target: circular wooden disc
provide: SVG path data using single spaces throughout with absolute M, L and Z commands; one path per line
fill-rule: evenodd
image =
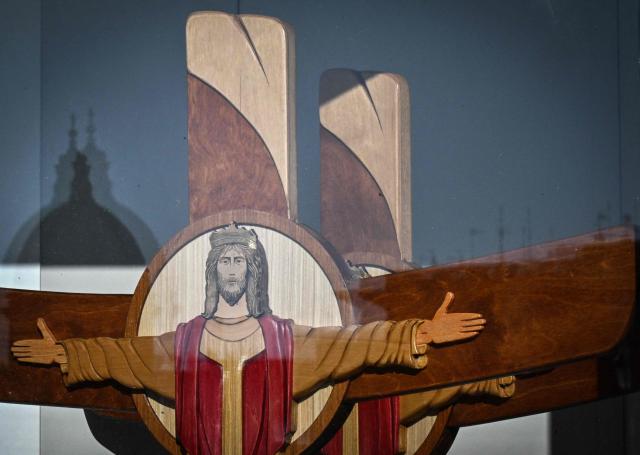
M 297 323 L 314 326 L 342 325 L 351 323 L 350 297 L 346 287 L 343 261 L 330 253 L 317 238 L 304 228 L 290 220 L 267 213 L 249 210 L 226 211 L 201 219 L 190 225 L 171 239 L 155 256 L 143 274 L 135 291 L 127 320 L 125 336 L 157 335 L 175 329 L 178 323 L 190 320 L 204 310 L 204 265 L 208 251 L 208 233 L 235 222 L 239 225 L 254 228 L 265 248 L 269 263 L 269 292 L 272 309 L 277 316 L 294 319 Z M 322 389 L 312 397 L 297 405 L 299 427 L 286 453 L 301 453 L 315 443 L 339 417 L 338 412 L 348 386 L 347 380 L 330 388 Z M 181 453 L 174 436 L 175 432 L 172 422 L 173 409 L 163 406 L 144 394 L 134 394 L 134 402 L 143 421 L 158 440 L 173 454 Z

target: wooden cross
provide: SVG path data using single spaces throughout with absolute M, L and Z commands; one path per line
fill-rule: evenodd
M 630 331 L 636 291 L 635 240 L 633 229 L 624 227 L 446 266 L 409 270 L 411 243 L 407 179 L 408 123 L 405 106 L 409 96 L 400 78 L 348 72 L 326 74 L 327 89 L 346 78 L 348 87 L 366 89 L 377 124 L 369 122 L 363 132 L 373 137 L 375 126 L 390 134 L 385 136 L 397 172 L 388 179 L 378 159 L 366 161 L 379 150 L 348 136 L 356 130 L 353 114 L 329 103 L 345 91 L 327 95 L 321 111 L 323 234 L 343 256 L 355 264 L 407 271 L 358 280 L 343 279 L 352 307 L 345 320 L 361 324 L 377 320 L 432 319 L 447 291 L 455 291 L 457 312 L 482 313 L 489 322 L 482 334 L 471 342 L 431 349 L 428 367 L 418 372 L 367 372 L 356 379 L 335 387 L 346 406 L 358 400 L 415 392 L 518 373 L 517 394 L 498 405 L 494 403 L 458 404 L 441 417 L 436 440 L 427 440 L 420 453 L 446 448 L 457 427 L 539 412 L 628 392 L 637 388 L 637 331 Z M 192 225 L 162 251 L 175 253 L 181 240 L 199 233 L 200 226 L 218 213 L 233 210 L 227 223 L 250 213 L 253 224 L 287 224 L 282 219 L 297 220 L 292 31 L 276 19 L 201 12 L 192 16 L 187 24 L 189 120 L 190 216 Z M 0 334 L 5 347 L 17 340 L 37 337 L 36 319 L 43 317 L 57 339 L 138 336 L 142 296 L 71 294 L 2 289 L 0 303 L 9 328 Z M 49 404 L 107 410 L 135 410 L 134 402 L 127 391 L 111 384 L 66 389 L 56 368 L 20 366 L 7 351 L 0 367 L 0 400 L 9 402 Z M 335 407 L 326 421 L 311 425 L 291 446 L 291 452 L 303 451 L 325 443 L 341 422 Z M 151 288 L 162 261 L 156 258 L 142 278 L 138 289 Z M 145 421 L 155 418 L 145 396 L 137 395 L 135 404 Z M 377 95 L 392 100 L 390 110 L 382 112 Z M 158 437 L 170 451 L 178 448 L 167 435 Z M 301 228 L 292 229 L 309 244 L 315 240 Z M 624 353 L 628 362 L 620 362 L 611 353 Z

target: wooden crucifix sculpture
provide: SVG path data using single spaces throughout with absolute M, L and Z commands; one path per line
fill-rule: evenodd
M 27 364 L 6 358 L 0 369 L 1 400 L 110 409 L 132 409 L 129 392 L 142 419 L 169 452 L 212 453 L 296 453 L 323 448 L 343 422 L 345 405 L 361 400 L 422 391 L 525 372 L 529 373 L 603 355 L 621 343 L 629 326 L 635 301 L 635 244 L 632 229 L 620 228 L 489 258 L 437 268 L 411 270 L 372 278 L 356 279 L 334 247 L 294 221 L 296 212 L 293 110 L 293 37 L 289 27 L 271 18 L 197 12 L 187 23 L 189 106 L 190 224 L 158 252 L 144 273 L 133 296 L 79 295 L 2 290 L 3 313 L 11 327 L 2 340 L 14 344 L 13 353 Z M 28 363 L 59 363 L 64 377 L 54 368 L 29 367 Z M 85 382 L 108 381 L 100 387 L 82 387 Z M 407 248 L 404 233 L 398 228 L 401 248 Z M 545 410 L 541 403 L 519 413 Z M 359 218 L 360 225 L 379 221 Z M 369 245 L 363 253 L 381 251 Z

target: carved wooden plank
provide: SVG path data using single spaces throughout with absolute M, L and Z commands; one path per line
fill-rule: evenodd
M 340 69 L 323 72 L 320 83 L 321 204 L 322 235 L 331 241 L 341 254 L 354 265 L 365 267 L 370 276 L 374 276 L 411 269 L 407 262 L 412 256 L 411 206 L 409 108 L 408 85 L 400 75 L 389 73 L 357 72 L 352 70 Z M 399 443 L 408 455 L 426 452 L 445 432 L 450 408 L 435 416 L 428 415 L 400 430 Z M 333 445 L 342 443 L 342 453 L 359 453 L 360 436 L 384 431 L 379 425 L 368 428 L 359 426 L 359 406 L 357 402 L 340 431 L 325 450 L 332 454 Z M 409 395 L 403 399 L 420 399 Z M 349 142 L 348 147 L 342 139 Z
M 134 411 L 135 407 L 131 397 L 123 388 L 105 385 L 67 389 L 63 384 L 61 374 L 58 368 L 41 367 L 20 364 L 11 356 L 10 347 L 15 340 L 41 338 L 35 323 L 38 317 L 44 318 L 57 339 L 73 337 L 92 337 L 99 336 L 120 337 L 124 336 L 125 324 L 132 295 L 109 295 L 75 294 L 7 289 L 0 289 L 0 309 L 2 329 L 0 333 L 0 343 L 2 347 L 0 367 L 0 401 L 101 409 Z
M 219 12 L 198 12 L 190 16 L 186 31 L 187 53 L 187 66 L 189 74 L 189 126 L 190 212 L 192 221 L 222 210 L 249 208 L 262 210 L 295 219 L 297 214 L 294 91 L 294 49 L 293 32 L 289 26 L 274 18 L 246 15 L 237 16 Z
M 374 374 L 366 374 L 352 382 L 349 398 L 364 398 L 441 386 L 551 366 L 605 353 L 620 343 L 629 325 L 636 297 L 635 285 L 636 273 L 634 231 L 628 227 L 620 227 L 490 257 L 447 266 L 417 270 L 363 280 L 354 284 L 351 291 L 356 321 L 362 322 L 381 319 L 403 319 L 409 317 L 432 317 L 446 291 L 453 291 L 457 296 L 451 310 L 482 313 L 489 321 L 483 333 L 471 342 L 432 350 L 428 368 L 417 374 L 392 373 L 382 378 Z
M 321 177 L 322 231 L 327 238 L 346 259 L 353 260 L 354 254 L 375 252 L 376 256 L 398 258 L 400 254 L 395 231 L 389 208 L 379 186 L 355 155 L 337 138 L 325 129 L 321 129 Z M 374 257 L 370 263 L 380 264 L 379 257 Z M 339 198 L 335 192 L 339 188 Z
M 324 72 L 320 84 L 320 100 L 321 142 L 322 230 L 341 253 L 347 257 L 352 253 L 376 253 L 411 260 L 411 219 L 409 94 L 407 82 L 400 75 L 389 73 L 359 72 L 341 69 Z M 336 187 L 341 188 L 340 197 L 334 197 Z
M 196 77 L 188 75 L 189 106 L 189 126 L 188 130 L 189 148 L 190 218 L 194 221 L 210 214 L 236 207 L 241 208 L 251 208 L 287 216 L 287 201 L 279 174 L 267 147 L 258 133 L 242 114 L 217 91 Z

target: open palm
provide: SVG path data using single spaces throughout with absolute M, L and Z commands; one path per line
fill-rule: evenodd
M 479 334 L 484 328 L 486 321 L 481 314 L 475 313 L 448 313 L 448 308 L 451 304 L 454 298 L 454 294 L 448 291 L 442 304 L 436 312 L 432 320 L 425 320 L 418 329 L 416 337 L 416 344 L 439 344 L 459 341 L 473 337 Z
M 38 318 L 37 322 L 37 326 L 43 337 L 40 339 L 35 339 L 19 340 L 13 343 L 11 350 L 14 356 L 18 361 L 27 363 L 46 364 L 46 365 L 56 363 L 63 365 L 67 363 L 67 358 L 64 348 L 59 344 L 51 331 L 42 318 Z

